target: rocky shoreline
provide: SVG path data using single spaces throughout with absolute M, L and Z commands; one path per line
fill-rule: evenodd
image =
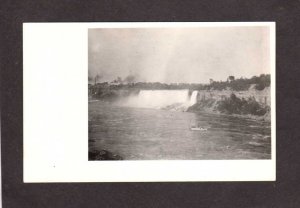
M 232 92 L 231 95 L 226 97 L 219 98 L 213 97 L 201 99 L 195 104 L 187 109 L 188 112 L 192 112 L 196 113 L 199 112 L 203 112 L 214 113 L 224 115 L 229 115 L 242 118 L 248 118 L 256 120 L 272 121 L 271 120 L 270 106 L 263 103 L 258 102 L 254 97 L 242 98 L 238 97 Z
M 94 160 L 122 160 L 124 159 L 120 156 L 104 149 L 99 151 L 97 150 L 93 150 L 89 151 L 88 158 L 89 161 Z

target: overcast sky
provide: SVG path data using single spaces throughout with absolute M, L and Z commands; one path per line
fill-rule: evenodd
M 224 80 L 231 74 L 237 78 L 242 76 L 247 78 L 264 73 L 270 73 L 269 48 L 269 27 L 259 27 L 210 27 L 188 28 L 157 28 L 89 29 L 88 37 L 89 63 L 89 75 L 94 77 L 97 73 L 102 76 L 102 81 L 111 81 L 119 76 L 123 79 L 130 74 L 136 76 L 136 81 L 159 82 L 171 83 L 175 82 L 196 83 L 208 83 L 210 78 L 217 81 Z

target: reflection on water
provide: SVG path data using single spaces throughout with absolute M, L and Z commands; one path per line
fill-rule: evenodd
M 198 159 L 271 159 L 271 132 L 270 123 L 266 122 L 230 116 L 205 113 L 194 114 L 194 113 L 171 111 L 152 109 L 122 107 L 114 106 L 99 101 L 99 102 L 89 102 L 89 146 L 90 150 L 96 149 L 97 150 L 106 149 L 121 156 L 126 160 L 136 160 L 185 159 L 189 160 Z M 208 131 L 191 131 L 190 126 L 197 123 L 201 126 L 208 127 Z

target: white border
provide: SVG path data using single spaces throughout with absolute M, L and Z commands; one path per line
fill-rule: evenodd
M 23 23 L 23 51 L 24 125 L 24 182 L 118 182 L 191 181 L 272 181 L 276 180 L 276 161 L 275 140 L 276 135 L 275 76 L 275 22 L 246 22 L 198 23 L 194 22 L 180 23 L 152 23 Z M 88 129 L 87 74 L 88 70 L 87 57 L 87 34 L 88 28 L 121 28 L 196 27 L 227 27 L 230 26 L 270 26 L 271 56 L 271 79 L 272 149 L 272 160 L 201 160 L 165 161 L 87 161 L 88 143 Z

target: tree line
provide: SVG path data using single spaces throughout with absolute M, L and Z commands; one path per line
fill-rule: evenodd
M 270 87 L 270 74 L 262 74 L 259 76 L 254 76 L 248 79 L 242 77 L 237 79 L 233 76 L 229 76 L 226 81 L 213 81 L 211 78 L 209 84 L 191 83 L 172 83 L 166 84 L 168 83 L 154 82 L 134 82 L 135 78 L 133 76 L 127 77 L 124 81 L 119 77 L 111 82 L 96 82 L 96 80 L 93 84 L 89 84 L 91 88 L 107 88 L 117 90 L 123 89 L 127 89 L 162 90 L 178 90 L 182 89 L 197 90 L 224 90 L 229 89 L 237 91 L 243 91 L 248 90 L 251 85 L 255 85 L 254 86 L 256 90 L 262 90 L 266 87 Z

